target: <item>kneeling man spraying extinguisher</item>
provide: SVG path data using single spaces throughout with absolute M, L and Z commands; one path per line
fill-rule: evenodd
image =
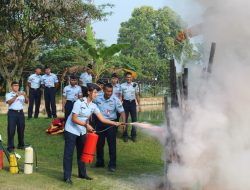
M 90 126 L 88 122 L 88 118 L 94 113 L 100 121 L 108 125 L 116 126 L 120 126 L 121 123 L 108 120 L 108 119 L 104 118 L 99 109 L 92 101 L 96 99 L 97 93 L 99 87 L 94 84 L 91 83 L 87 84 L 88 92 L 88 96 L 78 100 L 74 103 L 73 109 L 66 123 L 65 128 L 64 137 L 65 135 L 64 158 L 63 162 L 64 176 L 64 181 L 67 183 L 72 184 L 71 176 L 72 170 L 72 162 L 73 158 L 74 148 L 76 145 L 77 153 L 78 173 L 78 177 L 88 180 L 92 180 L 92 178 L 87 175 L 85 164 L 81 160 L 82 151 L 84 147 L 86 136 L 87 131 L 90 132 L 94 132 L 94 129 Z

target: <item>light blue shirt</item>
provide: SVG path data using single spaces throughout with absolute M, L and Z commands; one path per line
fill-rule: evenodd
M 86 134 L 86 128 L 73 122 L 72 121 L 72 117 L 73 113 L 77 114 L 78 115 L 78 119 L 82 121 L 82 122 L 86 122 L 93 113 L 98 114 L 100 111 L 97 106 L 97 105 L 92 102 L 91 101 L 88 105 L 87 100 L 85 96 L 82 100 L 77 100 L 74 104 L 74 106 L 71 113 L 66 122 L 65 129 L 67 131 L 78 136 Z
M 79 80 L 82 82 L 82 86 L 83 86 L 87 87 L 87 83 L 92 83 L 92 75 L 87 73 L 88 72 L 83 72 L 80 76 Z
M 109 99 L 105 99 L 103 94 L 103 96 L 97 97 L 95 101 L 95 102 L 100 110 L 105 119 L 113 120 L 117 119 L 117 115 L 116 112 L 118 111 L 120 113 L 124 111 L 124 109 L 122 105 L 122 103 L 117 97 L 113 96 L 112 95 Z
M 100 97 L 102 97 L 104 94 L 103 90 L 99 91 L 97 93 L 97 98 Z
M 13 110 L 23 110 L 25 102 L 25 98 L 22 94 L 21 96 L 17 97 L 14 102 L 10 105 L 9 106 L 9 111 L 10 109 Z M 16 96 L 16 93 L 12 91 L 6 94 L 6 103 L 14 97 Z
M 33 74 L 29 76 L 28 81 L 31 85 L 31 88 L 37 89 L 40 88 L 41 84 L 42 76 L 41 75 Z
M 126 100 L 135 100 L 136 98 L 136 94 L 139 93 L 139 87 L 137 83 L 133 82 L 129 84 L 126 82 L 121 84 L 121 88 L 123 96 L 123 99 Z
M 42 76 L 42 80 L 41 84 L 44 84 L 45 86 L 46 87 L 50 87 L 48 88 L 53 87 L 55 87 L 55 83 L 58 83 L 58 79 L 56 75 L 54 73 L 50 73 L 50 75 L 45 74 L 45 75 Z
M 71 101 L 75 101 L 80 97 L 78 96 L 82 95 L 81 87 L 77 85 L 73 86 L 71 85 L 67 85 L 69 86 L 64 87 L 63 94 L 63 96 L 65 96 L 67 100 Z
M 115 86 L 113 84 L 113 95 L 118 98 L 120 98 L 121 92 L 122 94 L 121 85 L 117 83 Z

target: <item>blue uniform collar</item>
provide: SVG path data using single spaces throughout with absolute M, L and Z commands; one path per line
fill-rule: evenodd
M 126 82 L 127 85 L 133 85 L 133 82 L 130 83 Z
M 88 106 L 92 104 L 92 101 L 90 101 L 88 105 L 87 100 L 87 98 L 85 97 L 81 100 L 84 100 L 81 102 L 83 102 Z
M 109 99 L 105 99 L 104 96 L 104 94 L 101 98 L 101 100 L 102 100 L 107 102 L 112 101 L 112 95 Z
M 72 86 L 71 83 L 69 86 L 72 88 L 76 88 L 78 86 L 76 85 Z
M 90 74 L 89 74 L 86 70 L 85 72 L 86 74 L 90 76 L 92 75 Z

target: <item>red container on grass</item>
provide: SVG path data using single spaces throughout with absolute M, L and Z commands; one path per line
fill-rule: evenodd
M 2 170 L 3 166 L 3 151 L 4 150 L 0 149 L 0 170 Z
M 88 133 L 86 136 L 86 140 L 85 145 L 83 149 L 82 154 L 81 161 L 87 164 L 91 164 L 93 162 L 95 154 L 97 142 L 98 140 L 98 135 L 97 135 L 94 133 Z

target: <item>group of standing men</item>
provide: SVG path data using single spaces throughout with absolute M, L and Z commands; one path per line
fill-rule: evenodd
M 14 136 L 17 127 L 18 139 L 18 144 L 17 149 L 24 149 L 26 146 L 24 142 L 24 138 L 25 120 L 23 109 L 25 103 L 29 103 L 28 112 L 28 119 L 31 119 L 33 114 L 33 107 L 35 102 L 35 109 L 34 118 L 38 118 L 41 100 L 41 86 L 45 87 L 44 88 L 45 105 L 47 114 L 48 114 L 48 118 L 57 118 L 56 111 L 56 105 L 55 98 L 56 90 L 59 86 L 59 82 L 57 76 L 51 72 L 50 67 L 46 66 L 45 69 L 45 74 L 41 77 L 41 68 L 37 67 L 34 74 L 28 77 L 29 95 L 29 99 L 24 91 L 20 91 L 19 84 L 16 80 L 11 83 L 11 91 L 6 94 L 6 102 L 9 106 L 8 111 L 8 127 L 7 131 L 8 135 L 8 148 L 7 148 L 9 152 L 13 152 L 15 147 L 14 144 Z
M 11 92 L 6 94 L 6 101 L 9 105 L 8 120 L 8 149 L 10 152 L 14 150 L 14 133 L 15 135 L 16 125 L 18 129 L 18 148 L 25 148 L 24 139 L 24 129 L 25 127 L 23 109 L 23 105 L 29 101 L 28 114 L 28 119 L 31 119 L 33 115 L 34 102 L 35 106 L 34 118 L 38 118 L 41 100 L 41 87 L 45 88 L 44 89 L 45 107 L 48 118 L 57 118 L 56 109 L 56 92 L 59 86 L 59 82 L 57 77 L 51 70 L 49 66 L 46 66 L 44 70 L 45 74 L 41 76 L 41 68 L 36 68 L 34 74 L 30 75 L 28 79 L 29 93 L 29 99 L 24 92 L 19 92 L 19 86 L 17 82 L 12 82 L 11 86 L 12 90 Z M 114 72 L 111 77 L 111 83 L 106 83 L 100 82 L 101 89 L 98 93 L 96 100 L 94 102 L 98 107 L 104 118 L 113 121 L 119 121 L 120 115 L 123 122 L 128 124 L 128 118 L 130 113 L 132 122 L 137 122 L 137 114 L 136 101 L 140 106 L 139 87 L 137 83 L 133 82 L 132 74 L 128 72 L 125 75 L 126 82 L 119 84 L 119 76 Z M 65 115 L 65 122 L 70 114 L 76 101 L 88 96 L 87 84 L 92 82 L 92 65 L 89 64 L 84 73 L 82 73 L 79 79 L 79 86 L 78 83 L 78 78 L 74 75 L 70 76 L 69 85 L 65 86 L 63 90 L 62 109 Z M 107 138 L 109 149 L 110 160 L 109 165 L 109 171 L 115 171 L 116 165 L 116 128 L 112 128 L 105 130 L 107 126 L 96 118 L 93 122 L 96 131 L 105 131 L 100 133 L 99 134 L 99 138 L 97 146 L 97 158 L 96 167 L 104 167 L 104 159 L 103 150 L 106 137 Z M 133 142 L 136 142 L 136 128 L 132 125 L 131 138 Z M 124 143 L 128 141 L 128 130 L 126 125 L 123 132 Z

